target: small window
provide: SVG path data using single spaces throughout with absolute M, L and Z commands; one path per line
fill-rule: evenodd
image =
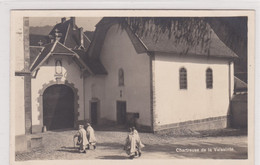
M 118 76 L 119 86 L 124 86 L 124 72 L 122 68 L 120 68 L 118 72 Z
M 187 72 L 185 68 L 181 68 L 179 71 L 179 77 L 180 85 L 180 89 L 187 89 Z
M 212 89 L 213 87 L 213 74 L 212 69 L 208 68 L 206 71 L 206 88 L 208 89 Z

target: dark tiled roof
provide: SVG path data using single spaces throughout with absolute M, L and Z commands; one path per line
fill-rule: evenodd
M 138 38 L 136 34 L 132 32 L 132 31 L 129 26 L 125 26 L 127 27 L 125 29 L 129 37 L 130 38 L 135 49 L 138 54 L 141 53 L 147 52 L 147 49 L 144 45 L 140 39 L 141 38 Z
M 107 72 L 105 68 L 99 59 L 93 59 L 89 58 L 91 59 L 85 60 L 86 65 L 91 69 L 91 71 L 95 74 L 102 74 L 100 75 L 104 74 L 107 74 Z
M 79 29 L 75 30 L 72 29 L 74 28 L 69 27 L 66 39 L 64 42 L 64 45 L 70 48 L 75 49 L 73 48 L 78 48 L 80 45 L 80 38 Z
M 75 25 L 74 30 L 71 23 L 71 19 L 66 21 L 65 22 L 56 24 L 52 30 L 51 31 L 49 35 L 53 36 L 54 37 L 56 32 L 56 28 L 58 33 L 61 33 L 61 37 L 59 41 L 67 47 L 72 49 L 79 48 L 77 47 L 81 46 L 80 39 L 81 31 L 80 33 L 80 28 L 77 27 L 77 25 Z M 83 36 L 84 48 L 87 50 L 90 44 L 90 42 L 88 38 L 84 35 Z
M 96 59 L 88 58 L 85 51 L 76 49 L 72 50 L 80 56 L 80 57 L 94 74 L 107 74 L 107 72 L 105 68 L 99 59 Z
M 93 70 L 93 73 L 100 74 L 105 74 L 107 73 L 105 69 L 99 60 L 92 60 L 92 63 L 90 63 L 90 59 L 87 60 L 85 57 L 86 51 L 89 47 L 90 46 L 90 42 L 89 38 L 85 35 L 84 34 L 82 35 L 84 44 L 82 49 L 81 45 L 81 29 L 76 26 L 72 27 L 73 26 L 72 19 L 56 24 L 53 28 L 49 34 L 49 36 L 33 35 L 31 36 L 33 40 L 32 44 L 33 43 L 38 45 L 38 41 L 42 38 L 46 40 L 42 40 L 44 45 L 42 50 L 40 54 L 36 48 L 33 48 L 29 51 L 31 51 L 31 62 L 33 62 L 32 66 L 31 67 L 31 71 L 35 70 L 40 64 L 43 60 L 45 60 L 49 53 L 50 54 L 58 54 L 71 55 L 78 54 L 77 58 L 81 58 L 80 65 L 82 65 L 88 63 L 90 69 Z M 60 33 L 61 35 L 59 42 L 55 42 L 51 43 L 50 38 L 55 39 L 55 33 Z
M 127 26 L 126 30 L 137 52 L 137 53 L 141 53 L 145 51 L 156 52 L 162 52 L 169 53 L 173 55 L 186 55 L 210 57 L 231 58 L 237 57 L 237 55 L 221 41 L 211 27 L 206 23 L 206 27 L 210 28 L 211 34 L 207 41 L 208 41 L 206 45 L 205 42 L 199 42 L 196 44 L 190 45 L 180 39 L 176 40 L 176 38 L 172 37 L 169 39 L 167 31 L 161 33 L 155 41 L 153 35 L 158 32 L 153 32 L 148 35 L 141 35 L 137 32 L 135 35 L 132 30 L 128 30 L 129 26 Z M 118 18 L 114 18 L 104 17 L 96 26 L 96 30 L 90 47 L 88 53 L 90 57 L 98 57 L 100 53 L 104 40 L 106 32 L 113 24 L 120 23 L 122 24 L 122 19 Z M 138 35 L 143 37 L 136 38 Z M 184 38 L 186 36 L 180 36 Z M 147 50 L 143 49 L 147 47 Z
M 69 29 L 70 21 L 69 19 L 68 21 L 62 22 L 64 23 L 59 23 L 55 25 L 49 34 L 50 35 L 54 37 L 55 37 L 56 30 L 57 28 L 58 33 L 61 33 L 62 35 L 60 39 L 60 42 L 63 43 L 64 43 L 67 33 L 68 27 Z
M 94 31 L 85 31 L 84 34 L 88 37 L 91 42 L 92 40 L 94 35 Z
M 84 50 L 74 49 L 71 50 L 78 54 L 80 58 L 84 61 L 84 60 L 86 53 Z
M 31 46 L 29 47 L 30 49 L 30 65 L 32 65 L 32 64 L 35 60 L 38 55 L 39 55 L 41 51 L 44 47 L 40 46 Z
M 52 52 L 50 53 L 55 54 L 63 54 L 72 55 L 75 53 L 73 52 L 60 43 L 58 41 L 54 48 Z
M 246 85 L 248 81 L 247 80 L 247 74 L 249 73 L 245 72 L 235 72 L 235 76 L 239 79 L 246 83 Z M 235 66 L 236 69 L 236 63 L 234 64 Z M 236 62 L 236 61 L 235 60 L 235 62 Z M 237 63 L 237 65 L 238 65 L 238 64 Z
M 88 37 L 83 35 L 84 42 L 84 46 L 85 50 L 89 50 L 88 49 L 90 45 L 91 41 L 89 38 L 86 38 Z
M 35 34 L 30 34 L 29 37 L 30 42 L 30 46 L 39 46 L 39 43 L 41 40 L 42 44 L 43 45 L 49 43 L 50 41 L 48 36 Z
M 102 48 L 104 41 L 106 33 L 108 29 L 112 24 L 105 24 L 101 26 L 97 26 L 96 31 L 95 29 L 94 35 L 88 50 L 87 49 L 88 53 L 88 56 L 91 58 L 99 58 L 100 52 Z M 101 20 L 99 23 L 100 24 Z
M 44 48 L 34 61 L 32 68 L 31 66 L 31 71 L 32 71 L 38 67 L 43 60 L 46 60 L 46 58 L 49 54 L 53 54 L 53 55 L 57 54 L 70 55 L 75 55 L 76 53 L 80 56 L 77 58 L 81 58 L 83 62 L 84 62 L 83 58 L 85 53 L 85 51 L 79 50 L 71 50 L 59 42 L 57 40 L 56 42 L 49 44 L 45 45 Z
M 64 44 L 66 46 L 73 49 L 77 48 L 81 45 L 80 40 L 80 34 L 81 36 L 80 32 L 81 33 L 79 28 L 75 29 L 74 31 L 72 27 L 71 29 L 71 25 L 69 28 L 67 37 Z M 87 50 L 90 44 L 90 40 L 87 39 L 85 35 L 83 35 L 84 47 Z
M 174 37 L 169 38 L 167 33 L 161 34 L 158 40 L 154 39 L 154 34 L 152 34 L 142 37 L 141 39 L 146 47 L 147 47 L 148 51 L 159 52 L 171 53 L 177 55 L 186 55 L 201 56 L 205 56 L 210 57 L 208 56 L 221 57 L 229 57 L 234 58 L 232 57 L 237 57 L 235 53 L 224 44 L 217 36 L 213 30 L 211 30 L 211 34 L 209 44 L 207 45 L 201 45 L 204 43 L 200 42 L 199 41 L 198 45 L 191 46 L 186 43 L 186 42 L 182 41 L 178 42 Z
M 247 84 L 235 76 L 234 77 L 234 86 L 235 92 L 243 91 L 247 91 Z
M 49 43 L 51 44 L 47 44 L 43 47 L 45 48 L 43 49 L 41 54 L 39 54 L 39 55 L 36 59 L 31 67 L 31 69 L 29 70 L 33 71 L 45 58 L 50 52 L 52 49 L 54 45 L 54 43 Z

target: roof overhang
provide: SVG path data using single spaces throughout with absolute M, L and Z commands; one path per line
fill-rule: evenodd
M 88 72 L 92 73 L 90 69 L 88 67 L 80 57 L 77 53 L 71 50 L 64 45 L 57 41 L 55 41 L 55 42 L 50 50 L 47 54 L 42 60 L 37 63 L 37 61 L 41 55 L 41 54 L 36 58 L 33 64 L 32 64 L 30 69 L 32 73 L 33 73 L 39 69 L 42 65 L 50 56 L 54 56 L 58 55 L 72 57 L 75 62 L 80 68 L 80 70 L 84 71 L 85 70 L 90 71 Z M 68 52 L 58 52 L 54 51 L 54 50 L 57 45 L 61 46 Z
M 156 55 L 154 54 L 161 55 L 159 54 L 164 55 L 169 55 L 177 57 L 185 57 L 189 58 L 187 57 L 200 58 L 207 58 L 222 59 L 229 60 L 229 61 L 231 60 L 232 61 L 239 58 L 237 55 L 232 57 L 228 57 L 220 55 L 205 55 L 197 54 L 193 53 L 181 54 L 178 52 L 172 52 L 156 51 L 148 51 L 150 50 L 147 51 L 148 55 Z

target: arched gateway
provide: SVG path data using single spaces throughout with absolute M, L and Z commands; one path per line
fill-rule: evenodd
M 48 86 L 50 87 L 46 88 L 43 94 L 43 125 L 46 126 L 47 130 L 54 130 L 59 129 L 70 128 L 74 127 L 74 99 L 74 95 L 73 90 L 69 87 L 65 85 L 61 84 L 55 84 L 57 85 Z

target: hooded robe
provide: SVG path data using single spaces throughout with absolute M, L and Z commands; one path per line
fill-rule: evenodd
M 76 137 L 78 138 L 77 142 L 78 141 L 77 143 L 80 147 L 80 152 L 81 152 L 85 151 L 86 145 L 89 144 L 88 140 L 86 136 L 86 132 L 84 128 L 80 128 L 74 137 L 74 138 Z
M 89 143 L 92 145 L 95 145 L 96 144 L 96 140 L 94 132 L 94 130 L 90 125 L 86 128 L 88 129 L 86 130 Z

